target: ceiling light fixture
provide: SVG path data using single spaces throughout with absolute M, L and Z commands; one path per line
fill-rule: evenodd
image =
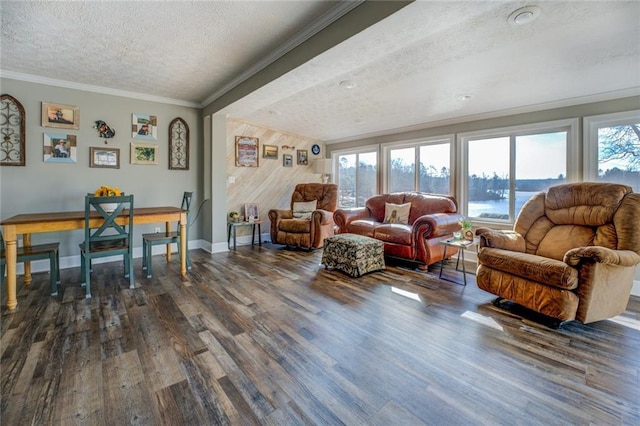
M 344 80 L 339 83 L 339 86 L 347 89 L 351 89 L 356 87 L 356 83 L 350 80 Z
M 472 99 L 472 96 L 467 94 L 463 94 L 465 95 L 459 95 L 458 98 L 461 101 L 468 101 Z
M 530 23 L 534 21 L 539 15 L 541 11 L 540 7 L 534 6 L 525 6 L 527 7 L 520 8 L 514 11 L 510 14 L 508 18 L 508 22 L 512 25 L 516 26 L 525 25 Z

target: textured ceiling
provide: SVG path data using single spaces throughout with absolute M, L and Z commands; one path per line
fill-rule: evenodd
M 636 1 L 540 1 L 541 15 L 529 25 L 516 27 L 506 22 L 511 11 L 532 3 L 517 1 L 417 1 L 225 108 L 222 112 L 268 126 L 325 141 L 339 141 L 368 135 L 503 114 L 640 94 L 640 2 Z M 189 102 L 200 105 L 261 59 L 336 5 L 332 2 L 310 1 L 192 2 L 2 2 L 2 71 L 51 78 Z M 348 90 L 338 83 L 347 79 L 357 86 Z M 459 99 L 461 95 L 472 96 L 467 102 Z

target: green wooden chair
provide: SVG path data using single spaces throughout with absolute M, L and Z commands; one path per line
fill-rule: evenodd
M 17 263 L 48 259 L 50 266 L 50 290 L 52 296 L 58 296 L 58 291 L 57 286 L 60 282 L 59 257 L 59 242 L 49 243 L 17 248 Z M 6 265 L 6 255 L 4 239 L 0 231 L 0 286 L 2 285 L 5 273 Z
M 180 224 L 179 222 L 176 231 L 169 232 L 151 233 L 143 234 L 143 260 L 142 264 L 143 270 L 147 270 L 147 278 L 152 278 L 152 247 L 155 245 L 163 245 L 175 243 L 177 244 L 179 256 L 181 247 L 180 240 Z M 187 268 L 191 270 L 191 264 L 188 246 L 188 229 L 189 225 L 188 220 L 188 214 L 190 209 L 193 192 L 184 192 L 181 205 L 182 209 L 187 211 L 187 221 L 186 228 L 187 240 L 185 243 L 187 248 L 186 253 Z
M 96 197 L 89 193 L 85 198 L 85 235 L 84 242 L 80 244 L 81 258 L 81 281 L 86 288 L 86 298 L 91 298 L 91 288 L 90 284 L 92 259 L 97 258 L 122 254 L 124 262 L 124 276 L 129 278 L 130 289 L 134 288 L 133 258 L 132 253 L 133 222 L 134 196 L 128 195 L 105 197 Z M 89 220 L 96 217 L 95 212 L 99 214 L 101 220 L 99 225 L 92 227 Z M 108 203 L 114 205 L 115 209 L 111 211 L 105 211 L 103 205 Z M 116 221 L 117 217 L 125 222 L 122 226 Z

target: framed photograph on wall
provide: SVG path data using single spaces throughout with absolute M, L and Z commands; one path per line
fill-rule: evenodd
M 293 158 L 292 154 L 283 154 L 283 166 L 286 167 L 292 167 L 293 165 Z
M 278 146 L 272 145 L 263 145 L 263 158 L 268 159 L 277 159 L 278 157 Z
M 242 136 L 235 136 L 235 165 L 238 167 L 259 167 L 259 140 L 258 138 Z
M 75 106 L 42 102 L 42 127 L 48 127 L 70 129 L 79 129 L 79 108 Z
M 245 211 L 245 216 L 246 220 L 250 222 L 259 220 L 259 213 L 258 204 L 254 203 L 247 203 L 244 205 Z
M 146 114 L 134 113 L 132 115 L 132 139 L 157 140 L 157 118 L 158 117 Z
M 131 164 L 152 165 L 158 165 L 158 144 L 138 143 L 131 143 Z
M 297 164 L 300 165 L 308 165 L 308 150 L 297 150 Z
M 91 168 L 109 168 L 120 169 L 120 149 L 116 148 L 94 147 L 90 147 L 90 164 L 89 164 Z
M 44 133 L 43 140 L 43 160 L 47 163 L 76 163 L 77 148 L 76 143 L 76 135 L 61 134 L 55 133 Z

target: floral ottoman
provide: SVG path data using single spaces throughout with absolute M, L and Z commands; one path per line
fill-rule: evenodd
M 384 252 L 384 243 L 376 239 L 360 235 L 347 233 L 328 237 L 324 240 L 324 246 L 322 259 L 321 263 L 325 265 L 325 268 L 334 267 L 354 277 L 358 277 L 369 272 L 385 269 Z

